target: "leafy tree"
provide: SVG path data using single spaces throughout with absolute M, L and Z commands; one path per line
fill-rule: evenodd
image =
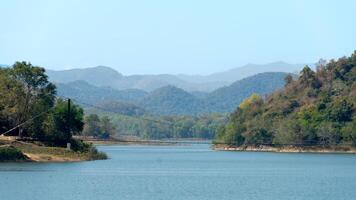
M 83 133 L 84 136 L 92 136 L 97 137 L 101 134 L 100 119 L 98 115 L 96 114 L 90 114 L 89 116 L 85 117 L 85 123 Z
M 55 107 L 54 107 L 52 112 L 50 112 L 44 124 L 45 134 L 43 140 L 49 143 L 54 145 L 65 146 L 69 142 L 70 142 L 73 134 L 77 134 L 81 132 L 83 128 L 83 109 L 78 106 L 74 104 L 71 105 L 69 115 L 68 112 L 68 106 L 67 101 L 60 99 L 56 103 Z
M 34 66 L 30 63 L 24 62 L 16 62 L 8 72 L 10 80 L 14 82 L 8 89 L 13 92 L 13 96 L 11 98 L 14 104 L 12 111 L 13 111 L 14 115 L 14 120 L 15 124 L 19 124 L 28 120 L 34 117 L 40 113 L 46 111 L 53 106 L 55 99 L 56 89 L 54 85 L 48 81 L 48 78 L 45 72 L 44 68 Z M 43 121 L 45 117 L 36 117 L 36 121 L 29 122 L 26 128 L 33 129 L 26 132 L 28 136 L 38 137 L 37 133 L 38 134 L 42 134 L 43 132 L 40 125 Z M 24 128 L 20 127 L 18 132 L 19 136 L 23 136 Z
M 263 100 L 258 94 L 254 93 L 253 94 L 242 102 L 239 107 L 242 109 L 246 109 L 250 107 L 255 105 L 257 106 L 262 104 L 263 102 Z
M 103 116 L 105 117 L 102 117 L 100 121 L 100 125 L 101 133 L 99 137 L 107 139 L 114 135 L 116 131 L 116 127 L 112 124 L 110 118 L 107 116 Z
M 341 128 L 341 132 L 342 138 L 346 143 L 353 143 L 351 144 L 356 145 L 356 121 L 354 118 L 353 121 L 349 122 L 348 122 Z
M 318 80 L 315 75 L 315 72 L 312 70 L 311 70 L 309 66 L 305 66 L 301 72 L 301 74 L 299 78 L 300 83 L 305 89 L 305 87 L 318 88 L 322 85 L 321 84 Z
M 293 76 L 290 74 L 289 74 L 283 79 L 285 80 L 285 84 L 287 85 L 293 82 Z
M 14 109 L 15 105 L 13 101 L 13 98 L 16 94 L 14 90 L 12 88 L 14 83 L 9 79 L 8 72 L 10 70 L 0 68 L 0 133 L 2 133 L 6 131 L 11 128 L 11 127 L 14 123 L 13 121 Z
M 319 138 L 319 144 L 324 145 L 332 145 L 336 144 L 340 141 L 341 137 L 341 136 L 338 132 L 338 130 L 333 123 L 329 122 L 321 122 L 317 129 L 317 135 Z
M 87 136 L 92 136 L 97 138 L 106 139 L 110 138 L 110 137 L 115 135 L 116 131 L 116 126 L 113 124 L 108 116 L 104 116 L 100 118 L 97 114 L 91 114 L 85 117 L 85 122 L 84 129 L 82 133 L 82 135 Z
M 352 120 L 353 108 L 353 104 L 348 102 L 345 98 L 338 98 L 332 102 L 330 107 L 329 107 L 327 111 L 330 119 L 333 121 L 338 122 L 345 122 L 350 121 Z

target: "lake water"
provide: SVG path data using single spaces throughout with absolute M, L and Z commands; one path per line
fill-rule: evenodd
M 258 199 L 265 200 L 292 200 L 356 199 L 356 156 L 344 154 L 299 154 L 277 153 L 232 152 L 214 151 L 205 144 L 185 146 L 104 146 L 99 148 L 107 153 L 111 159 L 103 161 L 72 163 L 0 163 L 0 200 L 117 200 L 121 199 L 138 200 L 211 200 L 243 199 L 250 200 Z

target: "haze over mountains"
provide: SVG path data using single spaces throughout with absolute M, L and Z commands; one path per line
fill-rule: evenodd
M 296 73 L 300 71 L 306 64 L 291 64 L 284 62 L 280 61 L 266 64 L 249 64 L 239 67 L 235 68 L 225 71 L 211 74 L 206 76 L 198 75 L 178 75 L 179 78 L 188 82 L 198 83 L 215 82 L 221 82 L 229 84 L 236 81 L 259 73 L 268 72 L 279 72 Z
M 215 90 L 209 93 L 191 93 L 177 87 L 170 85 L 164 86 L 151 92 L 146 92 L 142 90 L 134 89 L 120 90 L 116 90 L 109 87 L 100 87 L 91 85 L 84 81 L 76 81 L 68 83 L 57 83 L 58 95 L 71 98 L 81 104 L 85 107 L 90 106 L 99 106 L 100 108 L 113 110 L 120 113 L 124 112 L 129 115 L 137 115 L 137 113 L 145 114 L 149 113 L 157 115 L 194 115 L 206 113 L 221 113 L 230 112 L 236 108 L 242 100 L 254 93 L 264 95 L 283 87 L 284 83 L 284 77 L 288 74 L 283 72 L 265 72 L 237 81 L 230 85 Z
M 199 75 L 172 75 L 168 74 L 150 75 L 135 75 L 125 76 L 110 67 L 101 66 L 90 68 L 65 70 L 59 71 L 47 70 L 47 74 L 49 75 L 51 81 L 58 83 L 67 83 L 79 80 L 83 80 L 95 86 L 107 86 L 117 90 L 134 89 L 138 89 L 150 92 L 163 86 L 172 85 L 185 90 L 189 92 L 196 91 L 210 92 L 223 86 L 227 86 L 236 81 L 259 73 L 268 72 L 282 72 L 293 73 L 299 71 L 304 67 L 304 64 L 290 64 L 283 62 L 276 62 L 262 65 L 253 64 L 249 64 L 229 70 L 205 76 Z
M 150 93 L 137 104 L 141 106 L 150 112 L 159 115 L 195 115 L 205 113 L 224 113 L 233 111 L 242 101 L 253 93 L 257 93 L 263 96 L 264 95 L 283 87 L 284 83 L 284 77 L 288 74 L 283 72 L 265 72 L 249 77 L 243 79 L 235 82 L 229 86 L 224 87 L 217 89 L 212 92 L 208 93 L 202 97 L 196 96 L 194 94 L 187 92 L 182 89 L 172 86 L 166 86 L 158 89 Z

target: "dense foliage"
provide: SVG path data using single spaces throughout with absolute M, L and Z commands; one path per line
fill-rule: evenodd
M 197 116 L 155 116 L 151 115 L 135 116 L 129 116 L 101 110 L 90 110 L 87 119 L 91 115 L 95 122 L 99 118 L 92 114 L 96 113 L 101 116 L 109 116 L 109 117 L 116 128 L 113 137 L 122 137 L 131 136 L 148 139 L 188 138 L 197 138 L 212 139 L 220 126 L 226 122 L 226 116 L 219 114 L 213 114 Z
M 245 100 L 231 115 L 229 122 L 224 126 L 220 130 L 216 137 L 215 142 L 234 145 L 257 145 L 262 144 L 285 145 L 337 145 L 341 144 L 356 145 L 356 51 L 349 57 L 344 57 L 337 60 L 332 60 L 328 63 L 321 61 L 317 64 L 317 68 L 316 72 L 312 71 L 307 65 L 300 73 L 299 79 L 295 80 L 290 76 L 285 77 L 286 83 L 284 89 L 273 93 L 264 99 L 255 94 Z
M 95 105 L 95 107 L 101 108 L 109 111 L 112 112 L 119 114 L 131 116 L 141 116 L 147 114 L 147 111 L 144 109 L 131 103 L 120 102 L 114 101 L 108 101 L 104 102 L 101 102 Z
M 201 112 L 202 107 L 200 102 L 198 98 L 187 92 L 182 89 L 172 86 L 166 86 L 152 92 L 147 96 L 141 100 L 140 99 L 139 105 L 152 113 L 159 115 L 176 115 L 197 114 Z
M 108 139 L 116 133 L 116 127 L 111 121 L 109 117 L 105 116 L 101 117 L 101 118 L 96 114 L 91 114 L 85 117 L 85 124 L 83 132 L 81 134 L 84 136 L 91 136 L 96 138 L 107 139 Z
M 29 138 L 45 142 L 54 145 L 63 146 L 71 140 L 72 134 L 81 132 L 83 125 L 82 119 L 83 117 L 83 111 L 80 107 L 73 105 L 69 115 L 67 111 L 67 103 L 62 100 L 57 100 L 55 95 L 56 93 L 56 88 L 53 84 L 49 82 L 46 74 L 43 68 L 34 66 L 26 62 L 16 62 L 11 68 L 0 68 L 0 134 L 7 132 L 8 135 L 14 135 L 23 138 Z M 71 121 L 68 123 L 68 118 Z
M 22 161 L 27 159 L 25 155 L 19 150 L 13 147 L 9 146 L 0 146 L 0 162 L 9 161 Z
M 209 111 L 222 112 L 232 112 L 243 100 L 251 95 L 251 94 L 256 93 L 262 96 L 277 90 L 283 87 L 284 83 L 284 77 L 288 75 L 287 73 L 279 72 L 265 72 L 267 73 L 262 73 L 249 77 L 243 79 L 235 82 L 229 86 L 218 89 L 210 93 L 204 100 L 205 106 L 205 110 Z

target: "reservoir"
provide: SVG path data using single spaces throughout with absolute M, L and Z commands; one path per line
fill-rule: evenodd
M 137 145 L 127 146 L 98 146 L 100 150 L 106 152 L 110 158 L 109 160 L 87 162 L 65 163 L 0 163 L 0 200 L 9 200 L 120 200 L 226 200 L 230 199 L 249 200 L 261 199 L 266 200 L 291 200 L 356 199 L 356 156 L 350 154 L 281 153 L 245 152 L 228 152 L 211 150 L 210 144 L 193 144 L 191 145 L 154 146 L 141 146 Z

